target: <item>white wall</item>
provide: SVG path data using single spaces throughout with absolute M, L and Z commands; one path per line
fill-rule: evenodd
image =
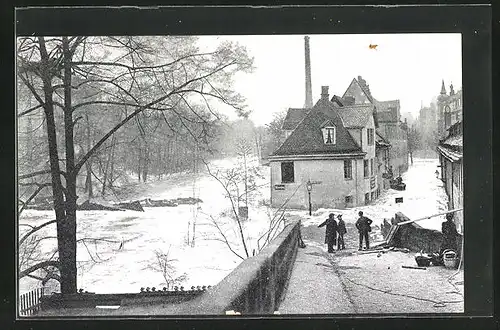
M 293 208 L 297 208 L 308 209 L 308 195 L 306 184 L 308 180 L 314 183 L 311 193 L 311 200 L 313 209 L 324 207 L 333 207 L 337 208 L 352 207 L 365 204 L 365 193 L 370 193 L 377 189 L 377 180 L 375 174 L 364 179 L 363 166 L 363 159 L 352 160 L 352 179 L 344 179 L 344 160 L 304 160 L 294 161 L 294 183 L 281 183 L 281 161 L 271 161 L 271 200 L 273 207 L 280 207 L 292 194 L 287 206 Z M 353 196 L 353 203 L 349 205 L 345 203 L 345 196 Z M 370 189 L 370 177 L 375 177 L 375 187 Z M 284 185 L 284 190 L 275 190 L 275 184 Z

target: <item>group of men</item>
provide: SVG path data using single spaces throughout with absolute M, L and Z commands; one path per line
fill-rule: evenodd
M 335 215 L 331 212 L 328 218 L 322 223 L 318 227 L 326 226 L 325 239 L 325 243 L 328 247 L 328 253 L 333 253 L 335 245 L 337 245 L 337 250 L 341 250 L 345 249 L 345 245 L 344 236 L 347 232 L 345 224 L 342 218 L 342 214 L 337 215 L 338 223 L 335 219 Z M 446 216 L 446 221 L 442 223 L 442 227 L 443 239 L 440 253 L 447 249 L 457 251 L 457 243 L 456 239 L 459 235 L 456 229 L 455 223 L 453 221 L 453 213 L 448 213 Z M 359 250 L 362 250 L 363 240 L 367 250 L 370 248 L 370 241 L 369 234 L 371 231 L 371 225 L 373 221 L 364 215 L 362 211 L 358 212 L 359 217 L 355 224 L 359 234 Z M 337 237 L 338 239 L 338 246 L 337 243 Z
M 338 223 L 335 219 L 335 216 L 332 212 L 327 219 L 322 223 L 318 227 L 326 226 L 325 239 L 325 243 L 328 247 L 328 253 L 333 253 L 335 245 L 337 245 L 337 250 L 341 250 L 345 249 L 345 245 L 344 236 L 347 232 L 346 228 L 345 223 L 342 218 L 342 214 L 337 215 Z M 358 212 L 359 217 L 355 225 L 358 230 L 359 234 L 359 250 L 362 250 L 363 239 L 365 242 L 366 249 L 369 249 L 369 233 L 371 229 L 372 220 L 364 216 L 362 211 Z M 338 238 L 338 246 L 337 243 L 337 236 Z

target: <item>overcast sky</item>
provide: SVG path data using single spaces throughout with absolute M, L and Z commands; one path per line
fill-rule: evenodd
M 461 89 L 462 84 L 461 55 L 461 34 L 379 34 L 377 35 L 310 35 L 313 99 L 314 104 L 321 94 L 321 86 L 329 86 L 330 95 L 336 94 L 342 96 L 352 79 L 360 75 L 366 80 L 374 97 L 378 100 L 400 99 L 401 103 L 401 113 L 410 112 L 416 117 L 423 101 L 424 106 L 429 105 L 433 97 L 439 95 L 443 78 L 448 92 L 450 83 L 453 83 L 455 91 Z M 227 39 L 237 42 L 246 47 L 250 55 L 254 57 L 254 73 L 237 76 L 235 89 L 247 99 L 247 105 L 253 112 L 251 119 L 259 126 L 271 121 L 273 113 L 292 107 L 304 107 L 305 96 L 304 35 L 268 35 L 266 36 L 220 36 L 200 37 L 200 44 L 209 45 Z M 370 49 L 369 44 L 378 45 L 375 49 Z

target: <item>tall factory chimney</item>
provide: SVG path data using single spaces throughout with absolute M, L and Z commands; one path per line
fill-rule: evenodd
M 309 38 L 310 37 L 306 36 L 304 37 L 305 41 L 305 103 L 304 107 L 307 108 L 311 108 L 313 107 L 312 96 L 311 73 L 310 50 L 309 42 Z

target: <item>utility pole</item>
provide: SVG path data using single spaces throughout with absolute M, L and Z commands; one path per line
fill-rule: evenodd
M 310 180 L 307 183 L 306 187 L 308 192 L 309 202 L 309 216 L 313 215 L 312 214 L 312 209 L 311 196 L 312 184 Z

